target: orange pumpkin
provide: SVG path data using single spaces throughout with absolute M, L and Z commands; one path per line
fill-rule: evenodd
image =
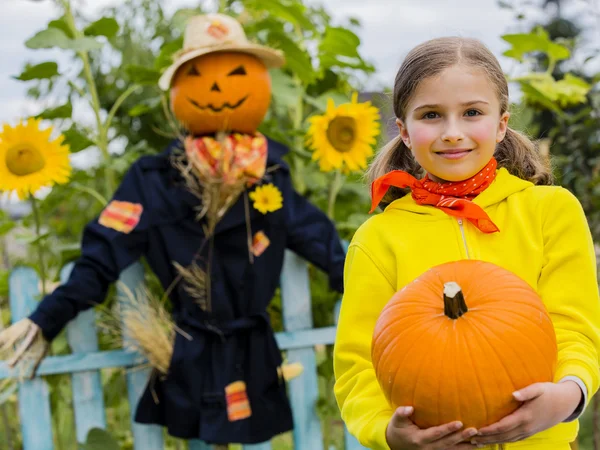
M 518 408 L 519 404 L 512 396 L 513 392 L 536 382 L 552 382 L 556 366 L 557 346 L 553 325 L 542 301 L 534 290 L 524 281 L 511 272 L 488 262 L 465 260 L 436 266 L 396 293 L 383 310 L 376 324 L 372 344 L 372 360 L 379 383 L 390 404 L 395 408 L 399 406 L 414 406 L 414 412 L 411 418 L 419 427 L 426 428 L 458 420 L 462 421 L 465 426 L 479 428 L 496 422 Z
M 265 64 L 258 58 L 252 55 L 238 52 L 213 52 L 195 58 L 182 65 L 174 76 L 170 92 L 171 108 L 176 118 L 192 133 L 196 135 L 211 134 L 222 131 L 227 132 L 254 133 L 263 119 L 270 105 L 271 93 L 271 79 Z

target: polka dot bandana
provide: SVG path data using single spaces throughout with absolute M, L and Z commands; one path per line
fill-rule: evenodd
M 449 215 L 467 219 L 483 233 L 492 233 L 500 231 L 480 206 L 472 202 L 472 199 L 485 190 L 492 182 L 496 175 L 497 161 L 493 157 L 488 164 L 479 172 L 469 179 L 457 182 L 439 183 L 432 181 L 427 174 L 421 181 L 406 172 L 398 170 L 392 171 L 375 180 L 371 186 L 372 207 L 370 212 L 373 212 L 383 198 L 390 187 L 411 188 L 413 198 L 417 204 L 435 206 Z

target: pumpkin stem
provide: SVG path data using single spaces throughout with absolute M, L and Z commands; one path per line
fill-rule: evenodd
M 452 319 L 457 319 L 466 313 L 468 310 L 461 287 L 455 282 L 448 282 L 444 284 L 444 311 L 445 315 Z

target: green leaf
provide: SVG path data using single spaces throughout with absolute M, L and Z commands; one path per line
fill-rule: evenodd
M 341 56 L 353 57 L 360 58 L 358 51 L 358 47 L 360 44 L 360 40 L 358 36 L 348 29 L 335 27 L 328 27 L 325 32 L 324 38 L 320 44 L 319 49 L 321 53 L 335 54 Z
M 313 68 L 309 54 L 303 50 L 293 41 L 284 34 L 279 32 L 272 32 L 269 36 L 269 41 L 276 43 L 277 47 L 285 53 L 286 63 L 286 67 L 292 71 L 303 83 L 305 85 L 309 85 L 315 80 L 317 75 Z
M 36 79 L 48 79 L 53 77 L 59 75 L 58 68 L 58 64 L 55 62 L 45 62 L 32 66 L 27 66 L 25 70 L 17 77 L 12 77 L 18 80 L 24 81 L 28 81 Z
M 47 109 L 41 113 L 36 116 L 36 118 L 48 119 L 52 119 L 71 118 L 72 114 L 72 106 L 71 102 L 67 102 L 67 103 L 58 107 L 54 108 Z
M 88 25 L 84 30 L 84 34 L 88 36 L 104 36 L 110 38 L 114 36 L 118 33 L 119 29 L 119 25 L 117 21 L 113 18 L 104 17 Z
M 15 228 L 16 225 L 15 222 L 9 221 L 5 221 L 7 222 L 0 223 L 0 237 L 5 235 Z
M 245 3 L 245 7 L 259 12 L 268 11 L 272 17 L 291 23 L 304 30 L 313 30 L 316 28 L 311 21 L 306 15 L 306 7 L 302 4 L 298 2 L 292 2 L 281 0 L 247 0 Z
M 167 43 L 162 46 L 159 54 L 154 63 L 154 68 L 160 71 L 165 68 L 171 65 L 173 61 L 173 54 L 179 50 L 183 47 L 183 37 L 175 40 Z
M 128 116 L 136 117 L 147 113 L 153 110 L 158 107 L 161 103 L 161 99 L 158 95 L 157 97 L 148 98 L 131 108 L 128 112 Z
M 72 39 L 75 37 L 67 23 L 64 17 L 55 20 L 53 20 L 48 24 L 48 28 L 55 28 L 61 30 L 68 38 Z
M 91 37 L 84 37 L 75 39 L 71 39 L 60 29 L 52 27 L 41 31 L 25 42 L 26 47 L 33 49 L 45 49 L 57 47 L 63 49 L 84 52 L 95 50 L 102 48 L 102 44 Z
M 333 67 L 346 67 L 364 70 L 371 73 L 374 69 L 371 65 L 366 64 L 361 57 L 358 51 L 360 40 L 357 35 L 348 29 L 332 27 L 326 29 L 325 35 L 319 46 L 319 53 L 320 65 L 323 70 Z
M 10 272 L 8 271 L 0 271 L 0 296 L 4 297 L 8 296 L 9 286 L 9 280 Z M 2 320 L 1 316 L 0 320 Z
M 508 34 L 501 36 L 503 40 L 511 44 L 512 48 L 503 53 L 504 55 L 521 61 L 526 54 L 534 52 L 541 52 L 546 53 L 551 60 L 556 61 L 566 59 L 570 57 L 570 51 L 566 46 L 551 41 L 546 31 L 539 26 L 533 33 Z
M 155 69 L 143 66 L 137 65 L 129 65 L 125 67 L 125 70 L 132 82 L 142 85 L 157 85 L 158 81 L 160 77 L 160 72 Z
M 551 60 L 557 61 L 564 60 L 569 58 L 571 53 L 569 49 L 563 45 L 551 42 L 549 42 L 546 52 Z
M 294 81 L 293 78 L 283 71 L 279 69 L 273 69 L 270 71 L 274 106 L 278 109 L 280 113 L 285 114 L 290 109 L 296 109 L 299 105 L 299 100 L 305 90 Z
M 63 133 L 65 139 L 64 143 L 69 145 L 71 153 L 77 153 L 95 144 L 94 142 L 78 129 L 76 125 L 72 125 L 70 129 L 64 132 Z
M 52 27 L 41 31 L 25 42 L 25 47 L 32 49 L 43 49 L 56 47 L 63 48 L 63 49 L 68 47 L 70 39 L 61 29 Z

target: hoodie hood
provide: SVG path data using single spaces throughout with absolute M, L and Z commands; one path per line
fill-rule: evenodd
M 495 204 L 502 202 L 510 196 L 514 194 L 534 186 L 534 184 L 510 174 L 505 168 L 501 168 L 496 171 L 496 177 L 490 186 L 473 200 L 474 203 L 480 206 L 484 209 Z M 393 210 L 400 210 L 435 216 L 447 216 L 445 212 L 434 206 L 430 205 L 417 205 L 410 194 L 408 194 L 390 203 L 384 211 Z

